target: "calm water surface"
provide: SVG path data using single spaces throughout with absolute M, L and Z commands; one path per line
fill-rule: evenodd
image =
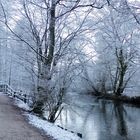
M 56 123 L 65 128 L 71 131 L 82 133 L 83 137 L 84 140 L 140 140 L 140 108 L 133 107 L 129 105 L 129 106 L 125 104 L 114 102 L 99 100 L 95 99 L 92 97 L 85 95 L 74 94 L 69 94 L 67 97 L 66 105 L 59 118 Z

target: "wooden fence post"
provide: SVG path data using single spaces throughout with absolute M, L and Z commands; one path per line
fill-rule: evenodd
M 27 99 L 26 101 L 27 96 L 28 95 L 24 94 L 24 103 L 26 103 Z
M 5 87 L 5 93 L 8 94 L 7 91 L 8 93 L 8 88 L 6 84 Z
M 15 98 L 16 97 L 16 93 L 15 91 L 13 97 Z

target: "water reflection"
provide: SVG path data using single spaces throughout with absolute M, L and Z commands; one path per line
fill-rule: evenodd
M 129 107 L 121 103 L 115 102 L 110 102 L 106 101 L 96 100 L 92 98 L 84 96 L 81 101 L 81 94 L 79 98 L 78 94 L 77 96 L 69 100 L 68 103 L 69 105 L 65 107 L 56 123 L 63 127 L 68 129 L 68 130 L 80 133 L 82 133 L 83 137 L 84 140 L 137 140 L 137 136 L 139 136 L 140 124 L 140 117 L 136 117 L 140 115 L 140 110 L 139 108 Z
M 123 106 L 123 104 L 116 102 L 114 102 L 114 110 L 117 122 L 116 121 L 118 132 L 121 136 L 127 136 L 127 125 L 125 119 L 127 117 L 126 112 Z M 125 113 L 125 117 L 124 115 Z

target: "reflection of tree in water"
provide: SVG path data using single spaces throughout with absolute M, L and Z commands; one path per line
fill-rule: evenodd
M 111 119 L 112 117 L 109 110 L 109 113 L 108 110 L 108 106 L 110 111 L 110 108 L 112 108 L 112 104 L 107 104 L 109 103 L 105 100 L 101 100 L 103 101 L 99 102 L 100 106 L 100 112 L 98 113 L 100 113 L 99 117 L 100 115 L 100 119 L 101 123 L 100 121 L 101 125 L 100 123 L 101 127 L 102 127 L 102 126 L 106 128 L 107 131 L 106 131 L 104 135 L 103 134 L 102 130 L 101 132 L 100 130 L 100 134 L 99 134 L 101 139 L 103 139 L 105 137 L 108 139 L 106 140 L 111 140 L 112 139 L 111 132 L 112 131 L 111 127 L 112 123 Z
M 123 115 L 127 115 L 126 114 L 123 104 L 122 104 L 118 102 L 114 102 L 114 109 L 117 122 L 117 126 L 118 132 L 121 136 L 127 136 L 127 127 L 125 119 L 125 116 Z
M 123 104 L 122 104 L 118 102 L 110 102 L 103 100 L 101 102 L 101 99 L 99 103 L 98 101 L 99 106 L 82 106 L 76 105 L 68 107 L 67 107 L 61 112 L 64 112 L 60 115 L 61 119 L 59 123 L 59 124 L 65 128 L 68 128 L 68 130 L 78 132 L 83 134 L 83 137 L 89 139 L 89 136 L 92 136 L 92 134 L 88 133 L 88 129 L 89 131 L 92 127 L 93 128 L 93 132 L 96 131 L 97 134 L 99 139 L 102 140 L 112 140 L 112 139 L 116 140 L 120 139 L 121 140 L 128 139 L 127 134 L 127 127 L 126 120 L 128 116 L 126 116 L 126 112 L 124 108 Z M 117 133 L 118 134 L 114 135 L 112 127 L 113 124 L 116 124 L 117 129 Z M 93 122 L 93 118 L 96 123 L 91 123 Z M 115 120 L 115 123 L 113 123 L 112 122 Z M 94 129 L 98 128 L 95 131 Z M 113 136 L 112 134 L 113 132 Z M 121 135 L 121 139 L 120 137 Z
M 85 127 L 87 124 L 89 117 L 92 116 L 92 111 L 93 113 L 94 106 L 89 106 L 87 109 L 85 106 L 85 108 L 82 106 L 74 105 L 76 106 L 69 106 L 65 107 L 65 108 L 62 112 L 59 117 L 60 125 L 64 126 L 62 127 L 67 127 L 68 124 L 70 127 L 70 124 L 72 129 L 73 125 L 77 127 L 77 128 L 81 128 L 80 130 L 81 132 L 85 132 L 84 128 L 85 129 L 86 129 Z M 79 123 L 80 119 L 81 120 L 80 124 L 81 123 L 80 125 Z
M 108 139 L 112 139 L 112 134 L 111 136 L 112 127 L 110 126 L 115 125 L 111 122 L 115 119 L 112 119 L 115 117 L 117 129 L 117 133 L 121 136 L 125 137 L 127 140 L 127 131 L 126 116 L 126 112 L 122 103 L 118 102 L 115 101 L 111 103 L 110 101 L 110 103 L 106 101 L 102 100 L 102 102 L 100 102 L 100 108 L 101 106 L 100 110 L 101 114 L 100 113 L 102 120 L 103 118 L 103 122 L 105 127 L 108 131 L 106 133 L 106 137 L 107 135 Z M 111 109 L 111 113 L 110 111 Z

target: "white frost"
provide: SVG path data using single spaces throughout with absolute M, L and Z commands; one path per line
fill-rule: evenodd
M 27 111 L 31 110 L 29 109 L 31 108 L 27 105 L 29 104 L 27 104 L 22 101 L 18 99 L 17 100 L 16 98 L 15 103 L 18 107 L 23 109 Z
M 48 134 L 46 135 L 49 135 L 58 140 L 80 140 L 82 139 L 77 136 L 77 135 L 70 132 L 64 130 L 53 124 L 41 119 L 38 117 L 34 115 L 29 114 L 27 115 L 29 119 L 29 123 L 37 127 L 38 128 L 42 129 L 43 130 Z

